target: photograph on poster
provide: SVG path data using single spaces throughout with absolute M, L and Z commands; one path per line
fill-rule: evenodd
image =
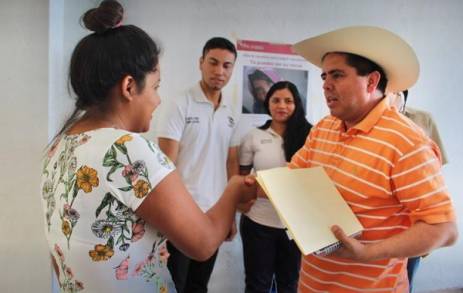
M 252 119 L 261 121 L 265 116 L 256 114 L 266 114 L 263 104 L 267 92 L 273 84 L 279 81 L 289 81 L 295 84 L 300 92 L 305 110 L 308 102 L 307 98 L 309 85 L 309 63 L 300 56 L 294 53 L 290 44 L 268 42 L 252 40 L 238 40 L 237 45 L 238 55 L 235 78 L 238 85 L 238 91 L 241 95 L 241 110 L 243 114 L 253 114 L 255 115 L 244 115 L 244 117 L 252 116 Z
M 243 66 L 242 93 L 243 100 L 242 101 L 242 114 L 267 114 L 263 104 L 267 92 L 273 84 L 279 81 L 290 81 L 296 85 L 301 95 L 304 108 L 306 108 L 307 100 L 308 76 L 308 70 L 299 70 L 282 68 L 270 67 Z

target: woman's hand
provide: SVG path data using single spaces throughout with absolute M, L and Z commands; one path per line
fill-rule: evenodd
M 248 211 L 254 202 L 257 196 L 256 194 L 257 182 L 255 176 L 252 175 L 242 176 L 235 175 L 229 180 L 227 188 L 233 188 L 237 193 L 238 199 L 238 203 L 237 207 L 240 211 L 244 212 Z
M 243 176 L 234 175 L 236 176 L 233 176 L 231 181 L 236 180 L 237 181 L 240 194 L 240 198 L 239 202 L 240 204 L 247 203 L 250 201 L 255 200 L 256 196 L 256 189 L 258 184 L 257 183 L 255 176 L 251 175 Z

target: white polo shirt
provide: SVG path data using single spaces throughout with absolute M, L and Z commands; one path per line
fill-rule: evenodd
M 215 111 L 213 104 L 206 97 L 198 83 L 179 98 L 167 100 L 163 114 L 158 125 L 158 136 L 179 141 L 179 150 L 176 165 L 184 183 L 196 202 L 204 212 L 214 205 L 223 192 L 227 183 L 227 171 L 226 164 L 229 148 L 240 144 L 236 128 L 238 121 L 226 99 L 222 97 L 219 107 Z
M 239 153 L 241 166 L 253 166 L 254 170 L 256 171 L 285 166 L 287 165 L 285 158 L 283 147 L 283 138 L 270 127 L 265 130 L 257 128 L 251 130 L 243 139 L 241 144 Z M 256 201 L 246 215 L 255 222 L 259 224 L 276 228 L 285 228 L 280 219 L 277 213 L 268 199 L 264 198 L 258 197 Z

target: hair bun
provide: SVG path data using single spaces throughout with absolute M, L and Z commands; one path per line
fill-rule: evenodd
M 123 8 L 119 2 L 112 0 L 106 0 L 101 2 L 98 8 L 94 8 L 89 10 L 83 15 L 82 20 L 86 28 L 97 33 L 103 33 L 108 30 L 113 28 L 120 24 L 123 18 Z

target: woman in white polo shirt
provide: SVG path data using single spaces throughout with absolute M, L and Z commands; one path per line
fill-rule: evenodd
M 285 228 L 269 200 L 264 197 L 258 197 L 256 201 L 248 211 L 241 218 L 240 229 L 243 245 L 245 273 L 246 292 L 269 292 L 274 277 L 279 293 L 296 292 L 300 265 L 300 252 L 294 242 L 288 238 Z M 312 126 L 306 119 L 300 95 L 295 85 L 288 81 L 281 81 L 274 84 L 267 93 L 264 105 L 267 112 L 273 118 L 263 125 L 250 131 L 244 138 L 240 147 L 240 173 L 249 174 L 252 168 L 257 171 L 277 167 L 285 166 L 295 152 L 302 147 Z

